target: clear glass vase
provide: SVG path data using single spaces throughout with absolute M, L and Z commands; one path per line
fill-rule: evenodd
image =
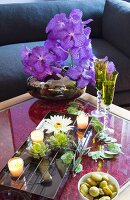
M 86 89 L 87 88 L 80 89 L 82 88 L 77 88 L 75 81 L 70 80 L 68 77 L 62 77 L 58 79 L 55 79 L 51 78 L 45 82 L 39 81 L 35 78 L 31 76 L 27 80 L 27 84 L 28 92 L 33 96 L 40 99 L 46 99 L 55 101 L 60 100 L 64 100 L 73 99 L 77 98 L 84 93 L 85 93 Z

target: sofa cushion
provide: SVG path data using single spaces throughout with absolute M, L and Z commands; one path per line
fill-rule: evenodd
M 84 16 L 84 20 L 91 18 L 95 20 L 91 23 L 92 31 L 92 36 L 95 37 L 101 37 L 102 29 L 102 16 L 104 8 L 105 0 L 85 0 L 83 1 L 47 1 L 49 2 L 44 1 L 40 3 L 32 3 L 10 4 L 1 4 L 0 7 L 0 45 L 10 44 L 14 43 L 25 42 L 43 40 L 46 38 L 45 29 L 46 26 L 49 21 L 55 14 L 63 12 L 67 14 L 69 14 L 72 9 L 77 8 L 81 9 L 83 12 Z
M 27 76 L 24 74 L 23 69 L 23 65 L 22 65 L 20 56 L 23 46 L 34 47 L 34 46 L 43 44 L 43 42 L 33 42 L 31 43 L 22 43 L 20 44 L 8 45 L 0 47 L 0 101 L 2 101 L 8 99 L 26 92 L 27 91 L 26 86 L 26 80 Z
M 130 3 L 128 2 L 123 1 L 119 0 L 107 0 L 105 6 L 103 17 L 103 37 L 108 41 L 123 52 L 130 57 Z
M 116 92 L 129 91 L 130 91 L 130 80 L 129 82 L 130 76 L 130 58 L 129 58 L 123 54 L 120 50 L 116 49 L 116 48 L 106 41 L 102 39 L 93 39 L 92 42 L 93 51 L 96 57 L 99 58 L 105 58 L 103 57 L 108 56 L 109 60 L 113 61 L 116 67 L 117 71 L 119 71 L 119 74 L 117 80 L 116 88 Z

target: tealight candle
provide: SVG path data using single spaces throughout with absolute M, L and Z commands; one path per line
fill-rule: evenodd
M 82 114 L 78 116 L 77 117 L 77 125 L 79 129 L 83 129 L 87 128 L 88 124 L 88 119 L 89 119 L 88 115 Z
M 24 163 L 23 159 L 19 157 L 15 157 L 11 158 L 8 162 L 8 166 L 10 173 L 13 177 L 18 177 L 23 173 Z
M 44 135 L 43 131 L 39 130 L 35 130 L 31 132 L 31 137 L 32 143 L 34 143 L 43 142 L 44 136 Z

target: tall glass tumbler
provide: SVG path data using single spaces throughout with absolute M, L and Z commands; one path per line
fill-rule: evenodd
M 104 116 L 104 112 L 101 109 L 102 92 L 102 86 L 104 79 L 106 68 L 107 64 L 107 60 L 105 59 L 96 59 L 94 63 L 95 71 L 95 79 L 96 83 L 97 97 L 97 109 L 92 111 L 91 114 L 91 115 L 99 118 L 100 117 Z
M 104 127 L 103 132 L 108 135 L 113 132 L 114 132 L 114 130 L 109 128 L 108 125 L 108 116 L 110 108 L 111 103 L 112 104 L 114 96 L 115 86 L 118 75 L 118 72 L 116 71 L 115 70 L 111 76 L 106 75 L 106 80 L 104 80 L 103 85 L 102 92 L 102 96 L 103 102 L 105 106 L 104 124 Z

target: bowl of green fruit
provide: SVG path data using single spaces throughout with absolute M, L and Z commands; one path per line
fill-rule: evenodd
M 78 189 L 80 197 L 81 200 L 116 200 L 117 197 L 119 192 L 119 184 L 117 180 L 114 177 L 107 173 L 101 172 L 90 172 L 81 177 L 78 183 Z

